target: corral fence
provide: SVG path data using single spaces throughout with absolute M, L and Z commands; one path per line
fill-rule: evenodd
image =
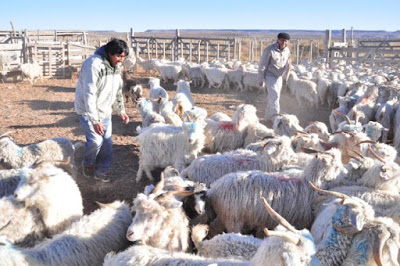
M 42 69 L 43 77 L 48 78 L 65 78 L 71 76 L 73 71 L 77 71 L 84 60 L 93 54 L 95 47 L 87 44 L 87 33 L 82 31 L 25 31 L 0 31 L 0 54 L 7 55 L 10 60 L 7 67 L 12 70 L 16 69 L 20 64 L 35 61 L 39 64 Z
M 276 39 L 246 38 L 220 38 L 198 37 L 182 37 L 178 28 L 173 37 L 156 37 L 152 36 L 146 37 L 140 36 L 136 36 L 132 27 L 130 34 L 131 45 L 137 57 L 141 57 L 149 59 L 167 59 L 173 61 L 182 58 L 189 62 L 199 63 L 204 61 L 208 62 L 215 59 L 224 58 L 228 60 L 234 59 L 252 62 L 259 61 L 263 51 L 267 46 L 276 41 Z M 298 64 L 303 59 L 310 61 L 323 57 L 323 47 L 320 46 L 323 42 L 323 38 L 320 39 L 306 40 L 295 39 L 290 42 L 289 47 L 292 52 L 292 61 Z
M 331 63 L 334 60 L 343 60 L 349 63 L 365 63 L 371 65 L 379 64 L 380 65 L 396 65 L 400 64 L 400 39 L 365 39 L 353 40 L 353 37 L 348 43 L 347 38 L 346 30 L 343 30 L 341 40 L 337 42 L 332 41 L 330 30 L 326 30 L 325 41 L 325 45 L 327 48 L 324 55 L 327 61 Z

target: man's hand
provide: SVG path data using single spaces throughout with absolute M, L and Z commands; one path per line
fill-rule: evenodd
M 122 121 L 124 124 L 128 124 L 129 120 L 129 116 L 125 113 L 121 113 L 120 116 L 122 120 Z
M 263 82 L 259 82 L 258 84 L 261 88 L 263 86 Z
M 100 122 L 98 123 L 93 125 L 94 129 L 96 133 L 102 136 L 104 135 L 104 131 L 105 127 L 102 122 Z

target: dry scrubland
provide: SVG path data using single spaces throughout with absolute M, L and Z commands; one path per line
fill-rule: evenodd
M 11 135 L 19 145 L 25 145 L 56 137 L 65 137 L 75 141 L 84 141 L 84 137 L 73 105 L 75 88 L 77 80 L 63 80 L 49 79 L 40 81 L 32 86 L 27 82 L 10 83 L 0 84 L 0 130 L 4 132 L 12 130 L 17 131 Z M 134 144 L 132 140 L 135 135 L 135 129 L 141 123 L 139 113 L 130 102 L 125 105 L 131 122 L 127 125 L 123 125 L 118 115 L 113 117 L 113 127 L 114 157 L 112 171 L 112 182 L 107 184 L 84 178 L 81 174 L 80 164 L 82 156 L 82 150 L 77 151 L 76 163 L 79 167 L 78 184 L 83 194 L 86 213 L 93 211 L 96 207 L 95 201 L 106 202 L 111 202 L 117 199 L 123 199 L 130 203 L 137 193 L 143 190 L 144 186 L 149 184 L 148 178 L 143 178 L 139 184 L 134 181 L 138 167 L 138 149 Z M 266 96 L 257 92 L 238 93 L 202 88 L 192 88 L 193 98 L 197 105 L 206 109 L 209 115 L 221 111 L 231 115 L 238 104 L 245 103 L 257 106 L 259 118 L 263 118 L 264 106 Z M 283 112 L 295 114 L 299 117 L 302 127 L 310 121 L 320 120 L 327 123 L 331 108 L 321 107 L 315 110 L 309 106 L 299 106 L 294 98 L 283 91 L 281 101 Z M 143 76 L 136 76 L 138 82 L 143 84 L 145 96 L 148 96 L 147 78 Z M 160 85 L 167 89 L 171 98 L 175 92 L 175 86 L 168 83 Z M 158 178 L 161 169 L 152 174 Z

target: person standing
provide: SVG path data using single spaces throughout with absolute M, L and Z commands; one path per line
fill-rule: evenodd
M 124 125 L 129 122 L 129 118 L 125 111 L 122 90 L 123 82 L 121 76 L 121 71 L 120 67 L 125 58 L 130 53 L 126 42 L 119 39 L 113 39 L 105 45 L 97 49 L 93 55 L 84 61 L 79 78 L 75 93 L 75 100 L 74 105 L 86 138 L 86 141 L 82 163 L 83 173 L 85 177 L 92 177 L 103 182 L 109 182 L 111 179 L 109 167 L 110 168 L 113 155 L 112 130 L 112 114 L 113 104 Z
M 290 35 L 287 33 L 279 33 L 277 37 L 277 42 L 270 45 L 263 51 L 259 64 L 258 73 L 258 84 L 261 88 L 265 84 L 267 95 L 268 93 L 267 104 L 264 118 L 267 123 L 273 122 L 273 117 L 280 112 L 280 94 L 282 86 L 283 75 L 289 70 L 291 62 L 291 53 L 287 45 L 290 39 Z

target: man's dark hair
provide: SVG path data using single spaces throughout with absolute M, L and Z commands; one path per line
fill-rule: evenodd
M 124 40 L 118 39 L 114 38 L 116 39 L 113 39 L 107 43 L 105 48 L 106 52 L 110 54 L 110 55 L 121 54 L 124 52 L 125 52 L 126 56 L 129 54 L 129 50 L 127 44 Z
M 279 39 L 291 40 L 290 39 L 290 35 L 287 33 L 281 32 L 283 33 L 279 33 L 277 37 Z

